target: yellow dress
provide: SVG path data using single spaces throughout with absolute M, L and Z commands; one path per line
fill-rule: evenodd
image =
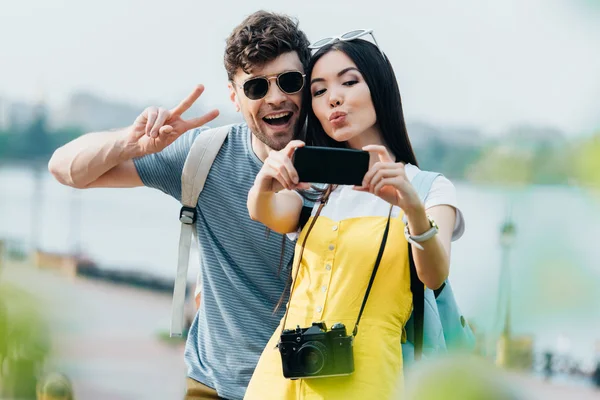
M 264 349 L 245 395 L 245 399 L 381 399 L 396 398 L 403 388 L 401 336 L 412 309 L 412 299 L 408 258 L 408 245 L 403 233 L 402 212 L 394 206 L 386 247 L 359 325 L 358 334 L 354 339 L 353 345 L 355 372 L 346 376 L 290 380 L 283 377 L 280 352 L 276 347 L 281 333 L 281 323 Z M 298 238 L 293 274 L 300 268 L 293 284 L 292 296 L 288 305 L 286 328 L 310 327 L 313 322 L 324 321 L 329 329 L 336 323 L 343 322 L 349 336 L 354 327 L 382 240 L 390 205 L 381 199 L 368 193 L 353 191 L 351 187 L 341 187 L 333 192 L 309 234 L 300 265 L 297 259 L 300 254 L 299 248 L 314 217 L 315 211 Z

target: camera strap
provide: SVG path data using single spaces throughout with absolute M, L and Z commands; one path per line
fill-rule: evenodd
M 325 192 L 323 197 L 320 202 L 319 206 L 309 226 L 301 246 L 300 253 L 298 259 L 298 264 L 290 289 L 290 294 L 284 317 L 283 323 L 281 329 L 281 333 L 283 333 L 287 319 L 290 304 L 293 290 L 293 286 L 297 283 L 296 279 L 301 266 L 302 258 L 306 242 L 309 235 L 313 227 L 329 197 L 333 189 L 330 185 Z
M 356 336 L 358 332 L 358 326 L 362 315 L 379 266 L 381 261 L 387 240 L 393 206 L 390 206 L 384 232 L 378 253 L 362 304 L 353 331 L 353 336 Z M 282 334 L 286 323 L 293 290 L 293 286 L 296 282 L 296 280 L 301 264 L 303 253 L 307 238 L 320 214 L 323 207 L 326 203 L 329 195 L 331 192 L 331 186 L 327 191 L 324 198 L 321 202 L 310 225 L 302 243 L 298 260 L 298 264 L 291 288 L 290 289 L 290 295 L 283 321 L 281 329 Z
M 366 291 L 361 308 L 359 312 L 355 326 L 353 330 L 353 336 L 356 336 L 358 332 L 358 326 L 368 298 L 371 289 L 383 254 L 387 240 L 389 229 L 391 214 L 393 206 L 390 206 L 386 225 L 381 244 L 379 250 L 372 273 Z

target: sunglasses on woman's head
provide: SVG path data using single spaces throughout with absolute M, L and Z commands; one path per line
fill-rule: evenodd
M 270 85 L 270 80 L 275 78 L 278 87 L 283 92 L 290 95 L 300 92 L 304 86 L 305 75 L 298 71 L 287 71 L 274 75 L 252 77 L 245 81 L 240 85 L 234 82 L 235 85 L 243 89 L 245 95 L 252 100 L 259 100 L 267 95 Z
M 347 32 L 339 36 L 333 37 L 329 37 L 321 39 L 309 45 L 309 49 L 318 49 L 325 46 L 338 41 L 351 41 L 362 37 L 366 35 L 370 35 L 374 43 L 384 57 L 385 57 L 383 52 L 379 46 L 373 34 L 373 29 L 359 29 Z

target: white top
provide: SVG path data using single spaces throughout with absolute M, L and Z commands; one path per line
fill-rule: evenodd
M 339 221 L 352 218 L 374 216 L 382 216 L 387 217 L 390 206 L 388 202 L 373 194 L 354 190 L 352 185 L 340 185 L 331 193 L 328 201 L 321 211 L 321 215 L 335 221 Z M 425 209 L 440 205 L 448 205 L 454 207 L 456 211 L 456 218 L 452 238 L 452 242 L 458 239 L 463 235 L 465 228 L 464 218 L 457 204 L 456 190 L 453 184 L 445 176 L 439 176 L 433 181 L 425 203 Z M 407 177 L 410 181 L 418 174 L 419 168 L 411 164 L 406 164 L 405 169 Z M 398 217 L 401 209 L 395 205 L 392 209 L 392 217 Z M 297 231 L 288 235 L 292 239 L 297 239 Z M 312 210 L 312 216 L 316 214 L 318 207 L 318 202 Z

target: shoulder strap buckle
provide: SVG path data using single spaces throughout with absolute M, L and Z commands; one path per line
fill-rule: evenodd
M 183 206 L 180 210 L 179 219 L 181 223 L 188 225 L 193 225 L 196 221 L 197 217 L 197 213 L 196 208 L 189 207 Z

